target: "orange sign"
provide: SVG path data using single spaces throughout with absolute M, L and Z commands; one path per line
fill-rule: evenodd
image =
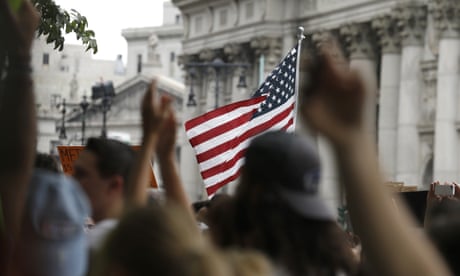
M 83 151 L 85 147 L 83 146 L 57 146 L 57 147 L 59 154 L 60 159 L 64 173 L 68 175 L 73 175 L 73 164 L 77 159 L 81 151 Z M 155 178 L 153 170 L 153 165 L 152 168 L 150 178 L 151 180 L 150 187 L 154 188 L 158 188 L 158 185 Z M 140 146 L 132 146 L 132 148 L 136 151 L 140 149 Z

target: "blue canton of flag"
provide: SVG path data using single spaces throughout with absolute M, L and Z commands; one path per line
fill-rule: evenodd
M 267 99 L 261 103 L 259 109 L 253 116 L 256 117 L 272 110 L 280 106 L 295 94 L 295 78 L 296 74 L 297 52 L 297 47 L 294 47 L 285 58 L 271 73 L 266 79 L 265 81 L 254 94 L 253 97 L 255 97 L 267 95 Z

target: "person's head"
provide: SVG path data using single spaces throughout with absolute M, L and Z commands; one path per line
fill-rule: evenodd
M 152 206 L 148 208 L 133 210 L 124 215 L 115 229 L 108 237 L 101 252 L 100 275 L 121 275 L 125 276 L 132 275 L 186 275 L 195 276 L 229 275 L 229 269 L 219 252 L 212 248 L 205 238 L 201 236 L 193 221 L 183 209 L 169 204 L 163 206 Z
M 239 241 L 243 246 L 256 248 L 261 250 L 276 261 L 281 263 L 294 274 L 301 274 L 310 273 L 317 274 L 325 268 L 333 271 L 341 269 L 349 272 L 355 269 L 352 253 L 345 234 L 336 222 L 336 217 L 319 196 L 320 164 L 318 155 L 313 146 L 303 138 L 291 133 L 277 131 L 263 134 L 253 139 L 246 151 L 244 168 L 242 168 L 241 179 L 236 192 L 234 205 L 236 232 L 241 236 Z
M 263 134 L 252 140 L 245 154 L 245 163 L 242 169 L 240 182 L 238 186 L 236 195 L 237 199 L 245 199 L 245 204 L 256 206 L 263 203 L 281 202 L 291 211 L 304 218 L 325 221 L 335 221 L 335 216 L 319 196 L 320 166 L 319 156 L 311 143 L 295 134 L 282 131 L 271 131 Z
M 60 166 L 56 158 L 52 155 L 38 152 L 35 157 L 35 162 L 34 167 L 36 168 L 43 169 L 57 173 L 61 172 Z
M 446 261 L 454 275 L 460 275 L 460 264 L 458 261 L 458 257 L 460 254 L 460 238 L 459 234 L 460 228 L 460 201 L 445 199 L 433 207 L 430 211 L 428 215 L 430 223 L 427 226 L 428 235 Z
M 23 224 L 18 251 L 21 262 L 22 275 L 47 276 L 58 276 L 62 275 L 81 276 L 85 274 L 87 266 L 87 253 L 86 236 L 84 232 L 84 224 L 86 219 L 90 214 L 90 206 L 85 194 L 74 180 L 64 175 L 51 172 L 44 170 L 36 169 L 32 177 L 26 201 L 26 205 L 23 218 Z
M 135 154 L 132 148 L 128 145 L 117 140 L 101 138 L 89 138 L 85 148 L 80 154 L 74 165 L 74 176 L 87 194 L 90 200 L 93 212 L 93 219 L 97 222 L 106 218 L 119 215 L 120 211 L 123 207 L 126 188 L 130 171 L 135 159 Z

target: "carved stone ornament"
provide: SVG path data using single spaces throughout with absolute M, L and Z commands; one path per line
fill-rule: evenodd
M 320 48 L 331 41 L 333 39 L 334 39 L 333 35 L 330 31 L 326 30 L 320 30 L 311 34 L 311 40 L 316 48 Z
M 265 55 L 267 64 L 269 66 L 275 66 L 280 61 L 282 52 L 282 42 L 281 38 L 272 38 L 263 36 L 254 38 L 250 41 L 250 46 L 255 52 L 256 56 Z
M 397 24 L 400 34 L 402 41 L 402 46 L 418 46 L 423 45 L 424 41 L 427 21 L 427 10 L 425 6 L 417 5 L 419 4 L 410 3 L 397 6 L 394 10 L 394 13 L 397 20 Z
M 187 64 L 187 63 L 194 62 L 198 62 L 198 56 L 196 55 L 187 55 L 183 54 L 185 55 L 180 55 L 177 60 L 177 64 L 178 62 L 179 66 L 183 66 Z
M 216 56 L 216 54 L 214 50 L 207 48 L 206 48 L 201 51 L 200 51 L 199 55 L 199 59 L 205 62 L 211 62 Z
M 372 20 L 371 24 L 372 28 L 376 32 L 378 39 L 379 43 L 383 53 L 399 53 L 401 50 L 401 39 L 400 34 L 397 27 L 397 22 L 394 16 L 389 14 L 378 17 Z
M 241 44 L 237 43 L 228 43 L 224 45 L 223 50 L 224 55 L 226 55 L 228 59 L 228 61 L 233 62 L 237 60 L 241 59 L 242 49 Z
M 373 34 L 369 24 L 365 23 L 353 23 L 342 26 L 339 31 L 347 51 L 351 59 L 362 58 L 373 59 L 375 55 L 375 44 L 376 40 Z
M 338 39 L 339 35 L 335 32 L 330 30 L 320 30 L 311 34 L 311 43 L 306 47 L 312 47 L 312 50 L 318 51 L 322 48 L 326 49 L 329 53 L 335 60 L 335 62 L 348 66 L 348 62 L 345 57 L 343 47 L 339 38 Z
M 152 34 L 148 39 L 148 63 L 155 64 L 159 64 L 160 62 L 160 57 L 158 53 L 157 52 L 157 48 L 159 41 L 159 39 L 157 35 L 156 34 Z
M 421 94 L 420 105 L 421 110 L 420 115 L 420 120 L 422 124 L 426 125 L 430 125 L 434 123 L 436 114 L 436 105 L 437 73 L 437 64 L 436 60 L 432 60 L 428 61 L 424 61 L 421 65 L 422 73 L 423 73 L 424 87 Z
M 439 38 L 456 38 L 460 36 L 460 3 L 456 0 L 430 0 L 428 4 L 428 8 L 434 22 Z

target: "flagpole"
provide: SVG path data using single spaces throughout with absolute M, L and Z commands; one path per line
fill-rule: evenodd
M 298 29 L 297 36 L 298 40 L 297 51 L 296 68 L 295 91 L 295 104 L 293 120 L 294 118 L 293 126 L 295 132 L 296 127 L 297 117 L 299 105 L 299 90 L 300 78 L 299 80 L 300 72 L 300 59 L 301 47 L 303 39 L 305 39 L 304 30 L 303 26 L 299 26 Z

